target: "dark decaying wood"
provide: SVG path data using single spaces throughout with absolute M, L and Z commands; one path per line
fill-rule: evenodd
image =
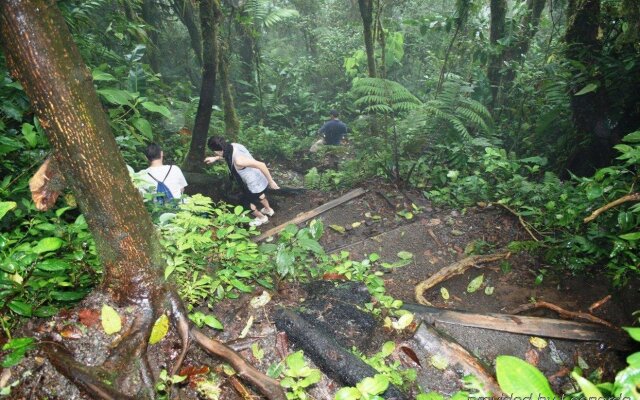
M 360 196 L 367 192 L 367 190 L 361 188 L 357 188 L 338 198 L 330 201 L 314 209 L 301 214 L 290 220 L 282 224 L 263 233 L 254 239 L 254 241 L 258 242 L 276 234 L 285 229 L 289 224 L 298 224 L 306 221 L 318 215 L 344 203 L 352 199 Z
M 338 343 L 333 336 L 322 331 L 310 323 L 300 315 L 292 310 L 281 309 L 276 312 L 275 322 L 278 329 L 287 333 L 289 339 L 304 351 L 305 356 L 311 358 L 318 367 L 327 375 L 347 386 L 354 386 L 364 378 L 373 376 L 378 372 L 365 363 Z M 394 386 L 390 386 L 384 394 L 384 399 L 408 399 L 405 395 Z
M 532 335 L 544 337 L 584 341 L 600 341 L 608 343 L 612 347 L 622 349 L 626 348 L 625 341 L 621 341 L 619 331 L 592 324 L 548 318 L 492 313 L 480 314 L 463 311 L 450 310 L 414 304 L 405 304 L 403 308 L 409 310 L 424 321 L 433 324 L 455 325 L 479 328 L 526 335 Z
M 437 355 L 445 358 L 448 362 L 450 366 L 455 366 L 460 368 L 464 371 L 465 375 L 474 375 L 483 384 L 484 388 L 492 392 L 494 399 L 502 395 L 502 393 L 496 381 L 480 361 L 452 339 L 446 338 L 439 332 L 423 323 L 418 328 L 414 336 L 414 340 L 421 346 L 421 350 L 432 356 Z

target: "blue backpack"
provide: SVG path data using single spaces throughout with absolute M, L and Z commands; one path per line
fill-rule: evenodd
M 170 166 L 169 170 L 161 182 L 148 172 L 147 172 L 150 177 L 157 182 L 156 195 L 153 201 L 161 204 L 166 204 L 164 203 L 170 201 L 174 198 L 170 190 L 164 182 L 167 178 L 171 170 L 172 166 Z

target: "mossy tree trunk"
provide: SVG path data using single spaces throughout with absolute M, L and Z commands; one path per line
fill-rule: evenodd
M 151 220 L 140 195 L 133 185 L 93 85 L 91 73 L 84 63 L 54 3 L 42 0 L 25 1 L 8 0 L 2 2 L 2 43 L 11 73 L 21 82 L 48 137 L 55 157 L 85 216 L 95 240 L 105 273 L 104 286 L 119 303 L 134 303 L 143 298 L 149 298 L 161 283 L 159 272 L 161 267 L 160 248 Z
M 160 13 L 157 5 L 154 0 L 144 0 L 142 6 L 142 15 L 145 22 L 152 29 L 148 29 L 148 33 L 150 44 L 147 48 L 146 56 L 152 70 L 157 73 L 160 72 L 160 65 L 158 55 L 158 41 L 159 37 L 158 33 L 161 21 Z
M 219 0 L 200 0 L 200 13 L 202 36 L 203 58 L 203 69 L 199 103 L 196 114 L 189 151 L 183 165 L 183 170 L 191 172 L 201 172 L 204 165 L 205 149 L 215 96 L 218 56 L 218 30 L 221 13 Z
M 507 4 L 506 0 L 490 0 L 490 35 L 491 55 L 489 61 L 487 74 L 491 89 L 492 98 L 491 103 L 491 110 L 497 105 L 501 79 L 501 75 L 500 71 L 502 67 L 504 55 L 502 47 L 497 42 L 505 36 L 505 20 L 507 9 Z
M 195 54 L 196 61 L 201 68 L 203 61 L 202 37 L 199 29 L 194 8 L 191 0 L 171 0 L 171 4 L 174 11 L 178 17 L 187 29 L 189 35 L 192 48 Z
M 591 174 L 594 169 L 608 165 L 614 155 L 612 147 L 615 143 L 611 130 L 608 124 L 608 97 L 605 89 L 604 80 L 598 68 L 598 58 L 602 56 L 602 43 L 599 37 L 600 23 L 600 0 L 570 0 L 568 5 L 567 26 L 565 37 L 567 45 L 566 55 L 568 59 L 577 61 L 581 67 L 574 67 L 572 71 L 574 76 L 587 73 L 588 78 L 570 88 L 571 107 L 573 115 L 573 121 L 577 136 L 576 141 L 579 145 L 575 147 L 574 153 L 570 155 L 568 168 L 575 173 L 580 175 Z M 595 83 L 599 87 L 594 90 L 577 96 L 575 94 L 587 85 Z
M 374 47 L 373 24 L 373 0 L 358 0 L 358 3 L 363 24 L 363 33 L 367 59 L 368 73 L 370 77 L 376 77 L 375 51 Z

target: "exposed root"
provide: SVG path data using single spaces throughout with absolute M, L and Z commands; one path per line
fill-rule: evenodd
M 501 203 L 495 203 L 493 204 L 498 204 L 518 218 L 519 221 L 522 227 L 524 228 L 534 241 L 538 242 L 539 240 L 533 233 L 531 229 L 532 229 L 531 225 L 526 222 L 521 215 L 506 205 Z
M 545 308 L 553 311 L 559 314 L 560 316 L 571 319 L 580 319 L 606 326 L 613 329 L 618 329 L 617 327 L 610 323 L 593 315 L 579 311 L 575 312 L 564 309 L 554 304 L 543 301 L 535 301 L 537 302 L 522 305 L 511 311 L 510 314 L 518 314 L 525 311 L 538 308 Z
M 609 301 L 612 297 L 612 295 L 608 295 L 603 298 L 593 303 L 588 309 L 590 313 L 593 313 L 594 311 L 595 310 L 603 305 Z
M 491 262 L 507 258 L 509 257 L 511 253 L 495 253 L 497 254 L 485 255 L 477 255 L 471 256 L 445 267 L 427 279 L 419 283 L 415 288 L 415 298 L 418 303 L 424 305 L 431 305 L 429 301 L 424 297 L 423 293 L 434 286 L 454 276 L 462 273 L 472 266 L 483 263 Z

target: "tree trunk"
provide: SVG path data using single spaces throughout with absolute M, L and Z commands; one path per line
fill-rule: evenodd
M 495 108 L 497 103 L 501 84 L 501 77 L 500 70 L 503 64 L 503 50 L 497 41 L 505 36 L 505 18 L 507 10 L 507 4 L 506 0 L 491 0 L 490 5 L 491 20 L 490 27 L 490 36 L 491 54 L 489 62 L 487 74 L 491 89 L 492 98 L 491 103 L 491 109 Z
M 576 144 L 574 152 L 569 159 L 569 169 L 580 175 L 592 173 L 594 169 L 608 165 L 613 157 L 612 146 L 616 143 L 607 122 L 608 115 L 607 94 L 604 88 L 604 79 L 597 70 L 597 61 L 602 52 L 602 44 L 598 37 L 600 18 L 600 0 L 570 0 L 568 8 L 567 27 L 565 35 L 567 46 L 566 54 L 568 59 L 577 61 L 585 67 L 590 75 L 587 81 L 582 81 L 579 85 L 575 85 L 570 90 L 574 126 L 577 132 Z M 574 95 L 588 83 L 599 83 L 599 89 L 578 96 Z M 585 73 L 582 69 L 573 68 L 572 72 L 574 76 Z
M 160 65 L 158 57 L 158 40 L 159 36 L 158 33 L 160 22 L 160 14 L 157 6 L 154 0 L 144 0 L 142 7 L 142 11 L 143 19 L 150 28 L 148 32 L 150 43 L 147 49 L 146 56 L 152 70 L 157 73 L 160 72 Z
M 202 38 L 196 22 L 196 18 L 191 0 L 172 0 L 171 4 L 176 14 L 185 26 L 189 34 L 191 45 L 196 57 L 196 59 L 198 66 L 203 67 L 203 59 Z
M 4 51 L 11 72 L 22 84 L 33 105 L 34 110 L 46 132 L 55 157 L 74 194 L 92 232 L 104 269 L 104 287 L 119 304 L 131 304 L 151 297 L 161 284 L 160 270 L 163 264 L 160 255 L 160 245 L 150 218 L 140 196 L 131 181 L 107 119 L 95 91 L 90 70 L 86 68 L 66 26 L 54 3 L 43 0 L 6 0 L 1 2 L 2 18 L 1 28 Z
M 220 4 L 219 0 L 202 0 L 200 3 L 200 13 L 203 43 L 203 72 L 199 103 L 192 132 L 192 137 L 189 151 L 183 164 L 183 170 L 190 172 L 198 172 L 202 171 L 204 165 L 203 161 L 205 157 L 205 148 L 210 124 L 215 93 L 218 52 L 218 27 L 221 14 Z
M 363 30 L 364 40 L 367 57 L 367 64 L 369 77 L 376 77 L 375 53 L 374 46 L 374 41 L 372 25 L 373 21 L 373 0 L 358 0 L 359 7 L 363 25 Z
M 229 49 L 228 45 L 230 41 L 226 39 L 225 43 L 220 45 L 218 61 L 218 70 L 220 77 L 220 87 L 222 91 L 222 95 L 224 107 L 225 137 L 230 141 L 236 141 L 240 128 L 240 122 L 236 111 L 234 99 L 231 86 L 229 79 Z

